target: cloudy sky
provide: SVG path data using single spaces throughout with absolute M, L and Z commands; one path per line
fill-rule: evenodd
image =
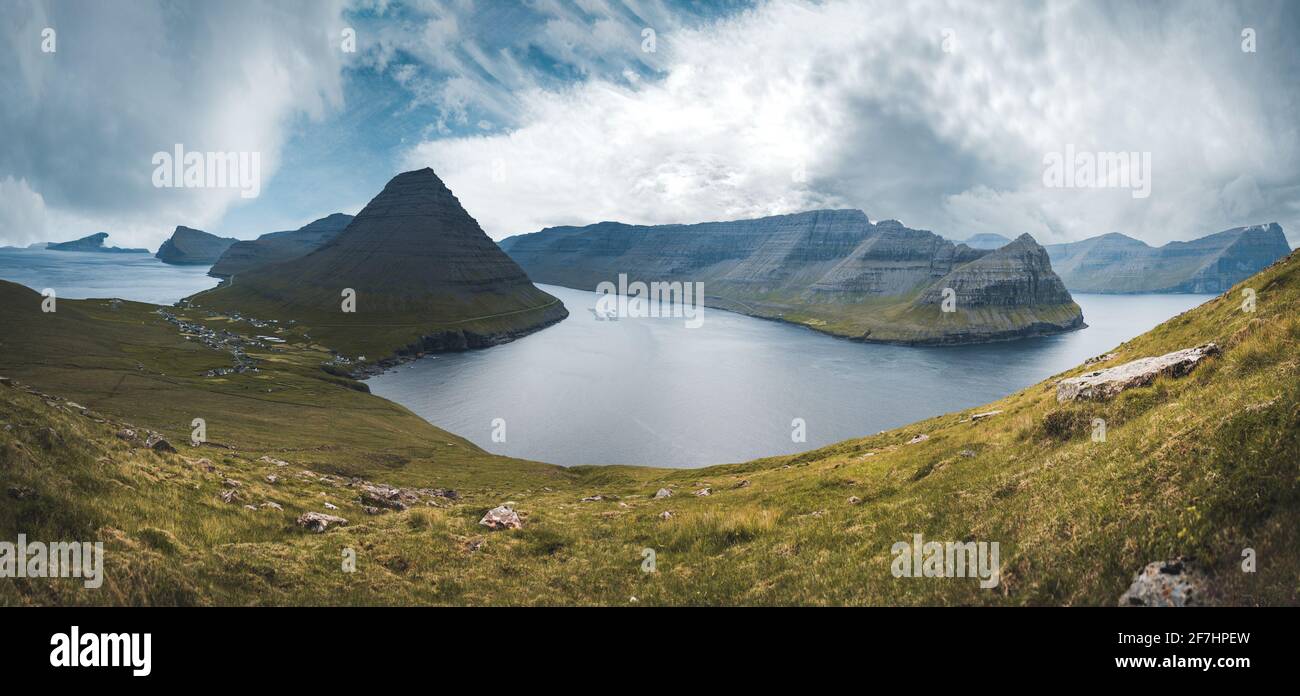
M 0 245 L 73 238 L 103 230 L 119 245 L 156 247 L 178 223 L 241 239 L 297 226 L 335 211 L 356 212 L 396 172 L 431 165 L 494 239 L 553 225 L 615 220 L 658 223 L 744 218 L 824 207 L 851 207 L 960 240 L 974 233 L 1031 234 L 1045 244 L 1119 231 L 1156 245 L 1246 224 L 1280 221 L 1295 247 L 1300 233 L 1300 2 L 872 2 L 600 0 L 506 2 L 311 0 L 299 3 L 0 0 Z M 260 152 L 260 194 L 246 199 L 235 189 L 155 187 L 153 155 L 179 143 L 192 152 Z M 1043 159 L 1069 145 L 1079 152 L 1150 152 L 1150 196 L 1136 199 L 1130 189 L 1047 187 Z M 346 29 L 355 30 L 356 52 L 343 51 Z

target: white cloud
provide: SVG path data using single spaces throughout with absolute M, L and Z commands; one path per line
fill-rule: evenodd
M 495 238 L 548 226 L 612 219 L 645 223 L 683 222 L 762 215 L 830 205 L 859 206 L 874 218 L 892 217 L 957 238 L 978 232 L 1031 233 L 1045 243 L 1119 231 L 1156 243 L 1201 235 L 1231 226 L 1277 219 L 1292 228 L 1300 221 L 1289 201 L 1300 176 L 1293 50 L 1277 32 L 1260 32 L 1274 53 L 1242 54 L 1237 36 L 1244 20 L 1262 25 L 1292 11 L 1282 6 L 1175 3 L 1151 7 L 1070 3 L 1009 5 L 988 3 L 790 2 L 773 3 L 710 26 L 661 32 L 665 79 L 628 81 L 615 70 L 566 89 L 530 89 L 517 93 L 513 130 L 492 135 L 428 140 L 408 151 L 406 167 L 432 166 Z M 1087 150 L 1152 152 L 1152 195 L 1144 200 L 1118 190 L 1046 189 L 1042 183 L 1043 155 L 1071 144 Z M 941 31 L 956 30 L 957 51 L 943 52 Z
M 0 28 L 0 132 L 7 134 L 0 155 L 0 176 L 19 177 L 44 199 L 44 218 L 39 225 L 51 239 L 73 238 L 103 229 L 117 245 L 154 247 L 179 223 L 201 228 L 217 222 L 229 207 L 240 200 L 237 189 L 157 189 L 151 184 L 152 154 L 182 143 L 188 150 L 261 152 L 262 189 L 274 174 L 293 118 L 318 118 L 342 102 L 341 57 L 337 40 L 342 0 L 285 5 L 244 2 L 198 3 L 177 8 L 162 2 L 104 3 L 42 3 L 6 8 L 15 15 Z M 39 31 L 48 25 L 57 31 L 57 52 L 50 54 L 39 52 Z M 0 220 L 0 243 L 22 239 L 27 232 Z

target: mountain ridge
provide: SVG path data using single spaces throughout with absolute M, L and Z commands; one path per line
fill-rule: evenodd
M 180 265 L 198 265 L 215 263 L 224 252 L 238 240 L 231 238 L 225 238 L 181 225 L 175 228 L 171 237 L 163 242 L 154 256 L 165 263 Z

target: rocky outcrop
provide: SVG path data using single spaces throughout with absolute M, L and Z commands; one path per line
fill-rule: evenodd
M 340 517 L 323 513 L 313 512 L 305 512 L 297 518 L 297 523 L 308 530 L 315 533 L 322 533 L 327 530 L 330 525 L 334 524 L 344 526 L 348 524 L 348 520 Z
M 155 256 L 165 263 L 182 265 L 195 264 L 214 264 L 225 251 L 238 240 L 231 238 L 224 238 L 183 226 L 177 226 L 171 237 L 162 244 Z
M 513 510 L 505 505 L 501 505 L 488 511 L 480 521 L 479 524 L 494 530 L 507 529 L 521 529 L 523 525 L 519 515 Z
M 79 239 L 66 242 L 49 242 L 44 247 L 49 250 L 60 251 L 98 252 L 102 253 L 148 253 L 148 249 L 138 248 L 131 248 L 109 247 L 105 246 L 105 241 L 109 235 L 103 231 Z
M 681 225 L 639 226 L 605 222 L 585 227 L 558 227 L 506 239 L 500 244 L 536 281 L 590 290 L 625 273 L 629 282 L 701 282 L 706 305 L 761 317 L 797 322 L 825 332 L 870 341 L 906 343 L 969 343 L 1064 331 L 1083 326 L 1081 312 L 1052 270 L 1047 254 L 1027 235 L 993 252 L 951 242 L 927 231 L 910 229 L 894 219 L 872 223 L 860 210 L 821 210 L 749 220 Z M 958 291 L 957 312 L 945 314 L 935 300 L 947 287 Z
M 376 326 L 383 326 L 392 343 L 380 346 L 385 354 L 413 350 L 457 349 L 501 342 L 547 326 L 568 315 L 560 301 L 536 288 L 522 269 L 496 246 L 430 168 L 396 175 L 345 229 L 316 250 L 298 258 L 262 266 L 239 275 L 234 282 L 203 295 L 203 305 L 298 320 L 314 327 L 313 337 L 342 352 L 356 354 L 374 346 Z M 356 312 L 340 312 L 340 296 L 346 288 L 356 295 Z
M 237 241 L 226 250 L 209 271 L 209 275 L 220 278 L 228 278 L 258 267 L 285 261 L 303 256 L 319 248 L 343 231 L 354 217 L 339 212 L 314 221 L 299 229 L 265 234 L 254 240 Z
M 1097 293 L 1221 293 L 1291 252 L 1280 224 L 1271 223 L 1230 229 L 1188 242 L 1174 242 L 1155 248 L 1123 234 L 1113 233 L 1072 243 L 1046 246 L 1053 266 L 1071 291 Z
M 1091 372 L 1075 377 L 1062 380 L 1057 385 L 1057 402 L 1083 400 L 1105 400 L 1127 389 L 1148 386 L 1161 376 L 1180 377 L 1190 373 L 1205 358 L 1220 354 L 1217 344 L 1209 343 L 1204 345 L 1158 356 L 1139 359 L 1114 367 Z
M 1206 605 L 1206 583 L 1204 577 L 1183 559 L 1148 563 L 1135 577 L 1130 587 L 1120 596 L 1118 606 L 1175 607 Z

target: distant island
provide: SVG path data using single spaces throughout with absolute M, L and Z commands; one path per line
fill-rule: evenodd
M 148 253 L 148 249 L 138 248 L 105 247 L 105 241 L 110 235 L 105 232 L 100 232 L 76 240 L 61 242 L 49 242 L 44 247 L 49 250 L 62 251 L 94 252 L 107 253 Z
M 817 210 L 795 214 L 724 222 L 647 226 L 605 222 L 582 227 L 555 227 L 502 240 L 501 246 L 535 281 L 588 290 L 625 272 L 631 281 L 702 281 L 706 305 L 750 315 L 801 324 L 824 332 L 865 341 L 926 345 L 984 342 L 1058 333 L 1084 327 L 1081 311 L 1052 269 L 1045 251 L 1027 234 L 996 250 L 974 249 L 888 219 L 873 224 L 861 210 Z M 943 311 L 945 295 L 952 296 L 954 312 Z
M 353 219 L 353 216 L 341 213 L 335 213 L 295 230 L 267 233 L 254 240 L 239 241 L 228 247 L 209 271 L 209 275 L 219 278 L 229 278 L 239 273 L 272 263 L 284 261 L 302 256 L 320 247 L 343 231 Z
M 155 256 L 165 263 L 183 265 L 210 265 L 215 263 L 238 239 L 218 237 L 209 233 L 183 226 L 177 226 L 171 237 L 161 245 Z
M 1290 253 L 1291 249 L 1279 224 L 1271 223 L 1229 229 L 1188 242 L 1171 242 L 1160 247 L 1152 247 L 1141 241 L 1116 232 L 1071 243 L 1046 245 L 1053 267 L 1070 290 L 1078 292 L 1127 294 L 1138 293 L 1221 293 Z

